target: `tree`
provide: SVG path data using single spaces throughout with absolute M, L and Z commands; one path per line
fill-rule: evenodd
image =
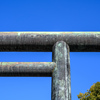
M 87 90 L 87 93 L 86 91 L 83 95 L 83 93 L 79 93 L 79 95 L 77 95 L 80 100 L 100 100 L 100 82 L 96 82 L 98 83 L 93 84 L 89 90 Z

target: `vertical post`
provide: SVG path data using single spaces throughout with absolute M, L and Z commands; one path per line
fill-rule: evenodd
M 65 43 L 67 42 L 61 41 L 59 41 L 55 43 L 52 49 L 52 62 L 55 62 L 57 66 L 55 67 L 52 73 L 52 95 L 51 93 L 52 97 L 51 96 L 52 100 L 71 100 L 71 93 L 70 78 L 70 63 L 69 59 L 70 61 L 69 54 L 69 46 Z

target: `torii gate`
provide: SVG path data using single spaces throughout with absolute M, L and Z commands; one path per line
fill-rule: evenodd
M 51 96 L 52 100 L 71 100 L 71 87 L 70 68 L 70 57 L 69 53 L 70 51 L 75 52 L 95 52 L 100 52 L 100 32 L 0 32 L 0 51 L 31 51 L 42 52 L 52 52 L 52 62 L 0 62 L 0 76 L 43 76 L 41 77 L 46 76 L 44 77 L 51 76 L 52 78 L 52 94 Z

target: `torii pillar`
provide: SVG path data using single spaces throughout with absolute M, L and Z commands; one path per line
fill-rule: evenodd
M 71 86 L 70 71 L 70 56 L 69 54 L 70 52 L 68 44 L 67 44 L 63 41 L 59 41 L 55 43 L 52 49 L 52 62 L 55 62 L 56 64 L 56 66 L 52 73 L 52 100 L 71 100 Z

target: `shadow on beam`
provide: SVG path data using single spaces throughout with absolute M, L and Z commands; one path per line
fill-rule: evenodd
M 25 52 L 25 51 L 27 52 L 31 51 L 29 52 L 52 52 L 52 46 L 54 45 L 0 45 L 0 50 L 1 52 L 10 51 Z M 100 46 L 92 45 L 69 45 L 70 49 L 70 52 L 100 52 Z
M 52 77 L 52 73 L 47 73 L 49 72 L 45 73 L 29 73 L 31 72 L 27 73 L 29 72 L 25 73 L 24 72 L 22 73 L 10 73 L 4 72 L 6 73 L 0 73 L 0 77 Z

